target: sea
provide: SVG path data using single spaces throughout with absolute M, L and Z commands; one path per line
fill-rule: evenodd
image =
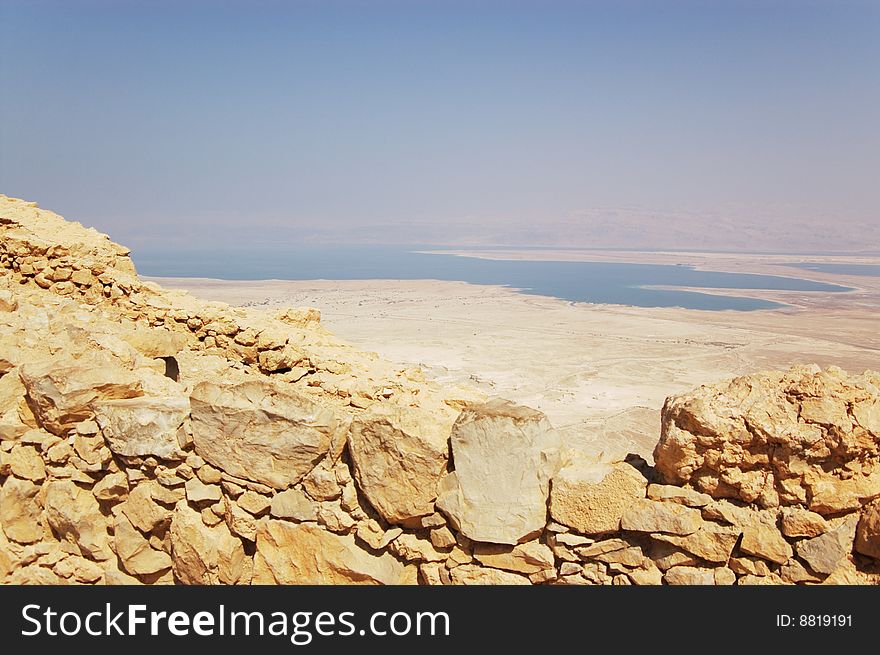
M 677 307 L 701 310 L 730 310 L 745 311 L 780 308 L 781 304 L 749 296 L 749 290 L 776 290 L 835 293 L 849 291 L 847 287 L 786 276 L 700 271 L 686 265 L 673 265 L 556 261 L 496 260 L 431 252 L 420 246 L 411 248 L 375 246 L 299 246 L 274 249 L 202 251 L 134 251 L 132 257 L 141 275 L 162 277 L 194 277 L 233 280 L 360 280 L 379 279 L 460 281 L 474 284 L 507 286 L 521 293 L 553 297 L 571 302 L 625 305 L 640 307 Z M 696 287 L 708 289 L 741 290 L 735 295 L 716 295 L 674 287 Z

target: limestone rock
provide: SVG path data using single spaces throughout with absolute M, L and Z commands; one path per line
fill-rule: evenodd
M 185 584 L 224 584 L 247 583 L 243 579 L 245 554 L 241 541 L 232 535 L 224 522 L 210 528 L 204 524 L 199 513 L 189 507 L 185 501 L 181 501 L 175 509 L 170 528 L 172 565 L 175 577 Z
M 98 503 L 90 492 L 77 486 L 73 481 L 49 481 L 42 489 L 45 514 L 49 524 L 61 539 L 65 539 L 78 547 L 82 555 L 92 560 L 103 561 L 112 557 L 108 542 L 107 519 L 102 515 Z
M 284 489 L 300 481 L 330 449 L 332 444 L 345 437 L 349 425 L 331 410 L 304 396 L 280 389 L 275 384 L 254 381 L 224 386 L 205 381 L 196 386 L 191 397 L 193 439 L 197 454 L 213 465 L 235 476 L 259 482 L 278 489 Z
M 863 510 L 857 529 L 855 544 L 855 550 L 862 554 L 876 559 L 880 559 L 880 501 L 876 501 Z
M 454 568 L 449 573 L 452 583 L 458 585 L 526 585 L 530 584 L 529 578 L 518 574 L 493 568 L 485 568 L 471 564 L 465 564 Z
M 730 382 L 704 386 L 692 392 L 668 398 L 662 411 L 662 432 L 654 454 L 657 472 L 666 483 L 691 486 L 716 498 L 732 498 L 766 507 L 805 506 L 823 516 L 858 509 L 862 503 L 880 496 L 880 389 L 868 374 L 850 377 L 838 369 L 820 370 L 808 367 L 796 367 L 787 372 L 770 372 L 737 378 Z
M 373 507 L 389 522 L 396 523 L 433 513 L 440 479 L 446 471 L 450 433 L 457 414 L 449 407 L 438 403 L 427 408 L 388 408 L 376 406 L 356 417 L 351 424 L 349 448 L 358 485 Z
M 170 518 L 172 512 L 154 502 L 152 495 L 152 486 L 156 483 L 141 482 L 130 493 L 127 500 L 119 506 L 120 510 L 137 529 L 148 534 L 155 530 L 158 526 Z
M 451 441 L 455 470 L 442 480 L 437 505 L 448 517 L 453 527 L 469 538 L 478 541 L 513 545 L 542 529 L 547 521 L 547 502 L 550 479 L 559 468 L 560 437 L 542 413 L 501 400 L 494 400 L 480 405 L 472 405 L 465 408 L 453 426 Z
M 686 487 L 675 486 L 673 485 L 650 484 L 647 489 L 647 497 L 652 500 L 674 502 L 682 504 L 691 507 L 703 507 L 708 505 L 713 501 L 712 497 L 707 494 L 700 493 Z
M 659 533 L 651 535 L 654 539 L 666 542 L 709 562 L 726 563 L 729 559 L 741 533 L 738 528 L 718 526 L 707 523 L 700 529 L 686 536 L 668 535 Z
M 820 536 L 799 542 L 797 546 L 797 555 L 808 564 L 813 571 L 822 574 L 832 574 L 838 565 L 852 550 L 857 525 L 859 521 L 859 514 L 852 514 L 838 522 L 836 526 Z
M 178 440 L 178 431 L 190 412 L 189 399 L 185 396 L 173 396 L 169 397 L 145 397 L 117 400 L 99 401 L 92 404 L 97 416 L 103 434 L 111 450 L 116 454 L 128 456 L 154 456 L 166 459 L 184 459 L 185 455 L 180 448 Z
M 823 517 L 816 513 L 805 509 L 795 508 L 784 508 L 781 514 L 781 531 L 785 536 L 794 538 L 801 537 L 815 537 L 824 533 L 827 529 L 827 524 Z
M 555 563 L 553 553 L 549 547 L 538 542 L 526 542 L 512 547 L 503 545 L 491 544 L 476 544 L 474 550 L 474 558 L 485 566 L 521 573 L 528 575 L 553 568 Z
M 100 481 L 96 483 L 92 490 L 93 494 L 98 501 L 113 502 L 121 500 L 127 496 L 129 490 L 129 486 L 127 476 L 122 472 L 105 475 Z
M 270 515 L 275 518 L 290 519 L 297 521 L 317 521 L 318 505 L 304 494 L 300 489 L 293 488 L 278 493 L 272 498 L 270 508 Z
M 651 533 L 656 532 L 680 535 L 688 535 L 700 529 L 704 523 L 699 510 L 675 503 L 642 499 L 635 502 L 621 517 L 621 527 L 625 530 Z
M 239 507 L 244 510 L 255 516 L 265 513 L 270 508 L 271 500 L 265 496 L 251 491 L 246 491 L 238 498 L 236 502 Z
M 269 520 L 262 524 L 257 532 L 253 584 L 400 584 L 404 573 L 403 565 L 387 553 L 377 556 L 359 547 L 352 536 L 333 534 L 310 523 L 293 524 L 282 521 Z
M 93 412 L 91 405 L 97 401 L 103 400 L 133 398 L 143 395 L 142 382 L 133 372 L 124 368 L 110 356 L 97 352 L 75 359 L 52 359 L 25 364 L 21 369 L 20 375 L 27 392 L 28 404 L 42 427 L 54 434 L 63 436 L 80 421 L 90 418 Z
M 116 514 L 114 526 L 114 548 L 121 566 L 130 574 L 136 576 L 144 575 L 149 576 L 170 569 L 172 565 L 170 556 L 163 551 L 153 549 L 144 535 L 131 524 L 124 514 Z
M 195 477 L 185 482 L 186 497 L 191 503 L 212 502 L 218 502 L 222 497 L 222 492 L 220 487 L 216 485 L 209 485 L 205 484 Z
M 739 548 L 743 552 L 779 564 L 783 564 L 793 556 L 793 549 L 776 527 L 762 522 L 756 522 L 743 528 L 743 537 Z
M 577 459 L 560 470 L 552 479 L 550 499 L 550 515 L 556 521 L 584 534 L 601 534 L 615 532 L 620 529 L 620 520 L 625 511 L 637 500 L 644 497 L 647 480 L 633 467 L 625 463 L 607 464 L 589 462 Z
M 46 476 L 46 469 L 42 458 L 35 448 L 29 446 L 17 445 L 8 453 L 0 453 L 0 475 L 12 475 L 18 478 L 38 482 L 44 480 Z
M 8 539 L 19 543 L 30 544 L 40 540 L 43 534 L 43 528 L 40 522 L 41 509 L 36 498 L 40 488 L 31 481 L 8 477 L 0 488 L 0 526 Z
M 0 440 L 15 440 L 30 429 L 36 426 L 36 420 L 27 404 L 25 396 L 26 392 L 25 388 L 21 381 L 18 371 L 14 369 L 0 376 Z
M 668 569 L 664 575 L 664 581 L 670 585 L 716 585 L 713 569 L 688 566 L 677 566 Z

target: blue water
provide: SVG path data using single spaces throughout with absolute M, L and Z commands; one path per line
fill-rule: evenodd
M 425 254 L 403 249 L 371 246 L 331 247 L 320 246 L 281 250 L 205 252 L 189 251 L 163 252 L 133 252 L 132 256 L 140 273 L 150 276 L 197 277 L 237 280 L 277 279 L 299 280 L 430 279 L 508 286 L 529 294 L 549 296 L 575 302 L 618 304 L 645 307 L 677 307 L 706 310 L 750 310 L 778 308 L 780 304 L 742 296 L 733 297 L 678 290 L 647 288 L 651 286 L 684 286 L 723 289 L 754 289 L 841 292 L 848 288 L 790 277 L 698 271 L 686 266 L 614 263 L 491 260 L 440 254 Z
M 880 265 L 862 264 L 828 263 L 811 263 L 807 263 L 789 264 L 788 266 L 799 269 L 845 275 L 880 277 Z

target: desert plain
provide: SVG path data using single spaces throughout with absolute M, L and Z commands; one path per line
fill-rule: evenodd
M 188 290 L 197 297 L 244 306 L 312 306 L 321 310 L 323 324 L 339 337 L 397 363 L 421 365 L 435 380 L 468 381 L 485 391 L 543 410 L 571 445 L 597 455 L 617 457 L 633 452 L 650 460 L 660 426 L 660 409 L 667 396 L 739 375 L 807 363 L 840 367 L 853 373 L 880 368 L 880 277 L 834 274 L 790 267 L 800 261 L 880 265 L 880 256 L 808 256 L 682 252 L 634 252 L 550 250 L 493 250 L 482 252 L 468 251 L 467 256 L 688 265 L 698 269 L 789 276 L 836 284 L 853 289 L 844 293 L 699 289 L 709 293 L 742 295 L 785 303 L 782 309 L 750 311 L 714 311 L 573 303 L 549 297 L 525 294 L 506 287 L 431 280 L 292 281 L 288 280 L 238 281 L 195 278 L 151 278 L 164 286 Z

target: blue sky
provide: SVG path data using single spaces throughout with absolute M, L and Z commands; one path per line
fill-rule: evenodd
M 173 2 L 0 0 L 0 74 L 4 89 L 0 110 L 0 192 L 29 199 L 110 233 L 116 240 L 136 245 L 200 236 L 208 244 L 295 240 L 499 242 L 550 241 L 558 221 L 568 226 L 606 211 L 634 211 L 634 216 L 701 215 L 736 221 L 758 216 L 795 232 L 800 224 L 877 226 L 880 195 L 880 2 L 336 2 Z M 629 217 L 631 245 L 638 245 L 638 218 Z M 595 226 L 583 224 L 585 242 Z

